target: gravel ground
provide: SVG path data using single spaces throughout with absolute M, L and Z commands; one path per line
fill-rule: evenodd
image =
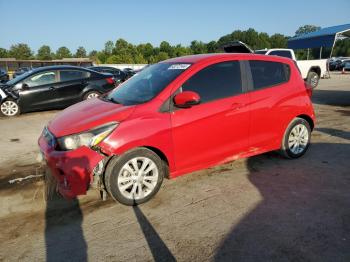
M 314 93 L 313 100 L 318 122 L 312 136 L 312 145 L 305 156 L 297 160 L 285 160 L 274 152 L 237 161 L 170 180 L 166 180 L 160 191 L 152 201 L 138 207 L 127 207 L 109 200 L 100 202 L 97 192 L 91 191 L 87 195 L 70 202 L 55 198 L 47 202 L 43 201 L 43 182 L 38 178 L 12 184 L 7 183 L 10 179 L 40 174 L 36 161 L 37 147 L 36 141 L 43 127 L 57 112 L 45 112 L 28 114 L 12 119 L 0 118 L 0 201 L 1 205 L 0 216 L 1 229 L 0 240 L 0 261 L 176 261 L 350 261 L 350 75 L 333 75 L 331 79 L 323 79 Z

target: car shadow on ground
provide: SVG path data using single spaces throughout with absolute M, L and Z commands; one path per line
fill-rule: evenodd
M 312 102 L 318 104 L 324 105 L 343 106 L 350 106 L 350 91 L 334 90 L 321 90 L 315 89 L 313 92 L 312 98 Z
M 348 154 L 350 150 L 350 144 L 335 144 L 317 143 L 312 145 L 305 156 L 297 160 L 286 160 L 280 159 L 272 153 L 252 157 L 247 160 L 247 166 L 250 172 L 248 176 L 249 180 L 260 192 L 262 199 L 258 205 L 236 225 L 232 229 L 223 240 L 216 251 L 214 261 L 350 261 L 350 190 L 350 177 L 348 159 Z M 337 173 L 332 167 L 336 158 Z
M 315 128 L 315 130 L 329 135 L 334 136 L 348 140 L 350 140 L 350 132 L 342 130 L 331 128 Z

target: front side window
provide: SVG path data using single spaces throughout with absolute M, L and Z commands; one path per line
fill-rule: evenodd
M 199 94 L 202 103 L 211 101 L 236 95 L 242 93 L 242 87 L 241 78 L 240 65 L 238 61 L 229 61 L 211 65 L 198 72 L 184 83 L 182 86 L 182 91 L 193 91 Z
M 273 86 L 284 83 L 289 81 L 290 73 L 290 69 L 288 65 L 278 62 L 269 61 L 265 61 L 251 60 L 249 62 L 253 79 L 254 89 L 259 89 L 267 87 Z
M 90 73 L 85 71 L 71 70 L 63 70 L 61 71 L 60 72 L 60 79 L 62 82 L 69 81 L 84 79 L 88 78 L 90 74 Z
M 102 99 L 106 99 L 116 103 L 119 103 L 125 105 L 130 105 L 141 104 L 146 102 L 152 99 L 162 91 L 163 89 L 188 68 L 192 65 L 191 64 L 165 63 L 158 63 L 147 68 L 134 76 L 114 90 L 105 97 L 100 98 Z
M 28 87 L 32 87 L 44 85 L 51 84 L 56 82 L 56 71 L 46 71 L 29 77 L 23 81 Z

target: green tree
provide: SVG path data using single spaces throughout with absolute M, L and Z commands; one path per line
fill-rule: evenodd
M 104 50 L 103 50 L 107 56 L 110 56 L 111 55 L 113 51 L 114 45 L 113 41 L 110 40 L 106 42 L 105 45 Z
M 173 57 L 173 49 L 171 45 L 166 41 L 162 41 L 159 47 L 161 53 L 162 52 L 167 53 L 169 57 Z
M 70 51 L 67 47 L 63 46 L 59 48 L 56 52 L 56 58 L 58 59 L 67 58 L 71 58 L 72 56 L 71 52 Z
M 287 42 L 288 38 L 286 36 L 277 33 L 271 36 L 270 37 L 270 42 L 271 48 L 287 48 Z
M 27 44 L 21 43 L 10 46 L 9 55 L 9 56 L 18 59 L 29 59 L 33 58 L 33 54 L 30 48 Z
M 206 48 L 208 53 L 214 53 L 218 52 L 218 48 L 217 43 L 216 41 L 212 41 L 206 44 Z
M 159 52 L 159 54 L 155 57 L 155 61 L 158 62 L 163 61 L 169 59 L 169 55 L 165 52 Z
M 52 60 L 53 56 L 52 51 L 51 53 L 51 49 L 48 45 L 44 45 L 42 46 L 38 49 L 37 56 L 36 54 L 37 59 L 42 60 Z
M 300 27 L 296 30 L 295 35 L 296 36 L 298 36 L 312 32 L 317 31 L 321 29 L 321 27 L 313 25 L 305 25 Z
M 191 49 L 193 54 L 198 54 L 207 53 L 207 49 L 206 44 L 200 41 L 195 40 L 191 42 L 190 49 Z
M 87 53 L 84 47 L 80 46 L 80 48 L 79 46 L 75 54 L 75 57 L 82 58 L 83 58 L 87 57 Z
M 8 51 L 4 48 L 0 48 L 0 58 L 7 58 L 8 56 Z

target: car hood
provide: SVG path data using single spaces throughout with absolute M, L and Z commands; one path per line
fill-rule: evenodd
M 98 126 L 111 122 L 119 122 L 125 120 L 134 110 L 135 106 L 124 106 L 120 104 L 116 104 L 111 102 L 107 102 L 99 99 L 92 99 L 90 100 L 84 101 L 69 107 L 56 115 L 54 119 L 50 121 L 48 128 L 56 137 L 60 137 L 72 134 L 83 132 Z

